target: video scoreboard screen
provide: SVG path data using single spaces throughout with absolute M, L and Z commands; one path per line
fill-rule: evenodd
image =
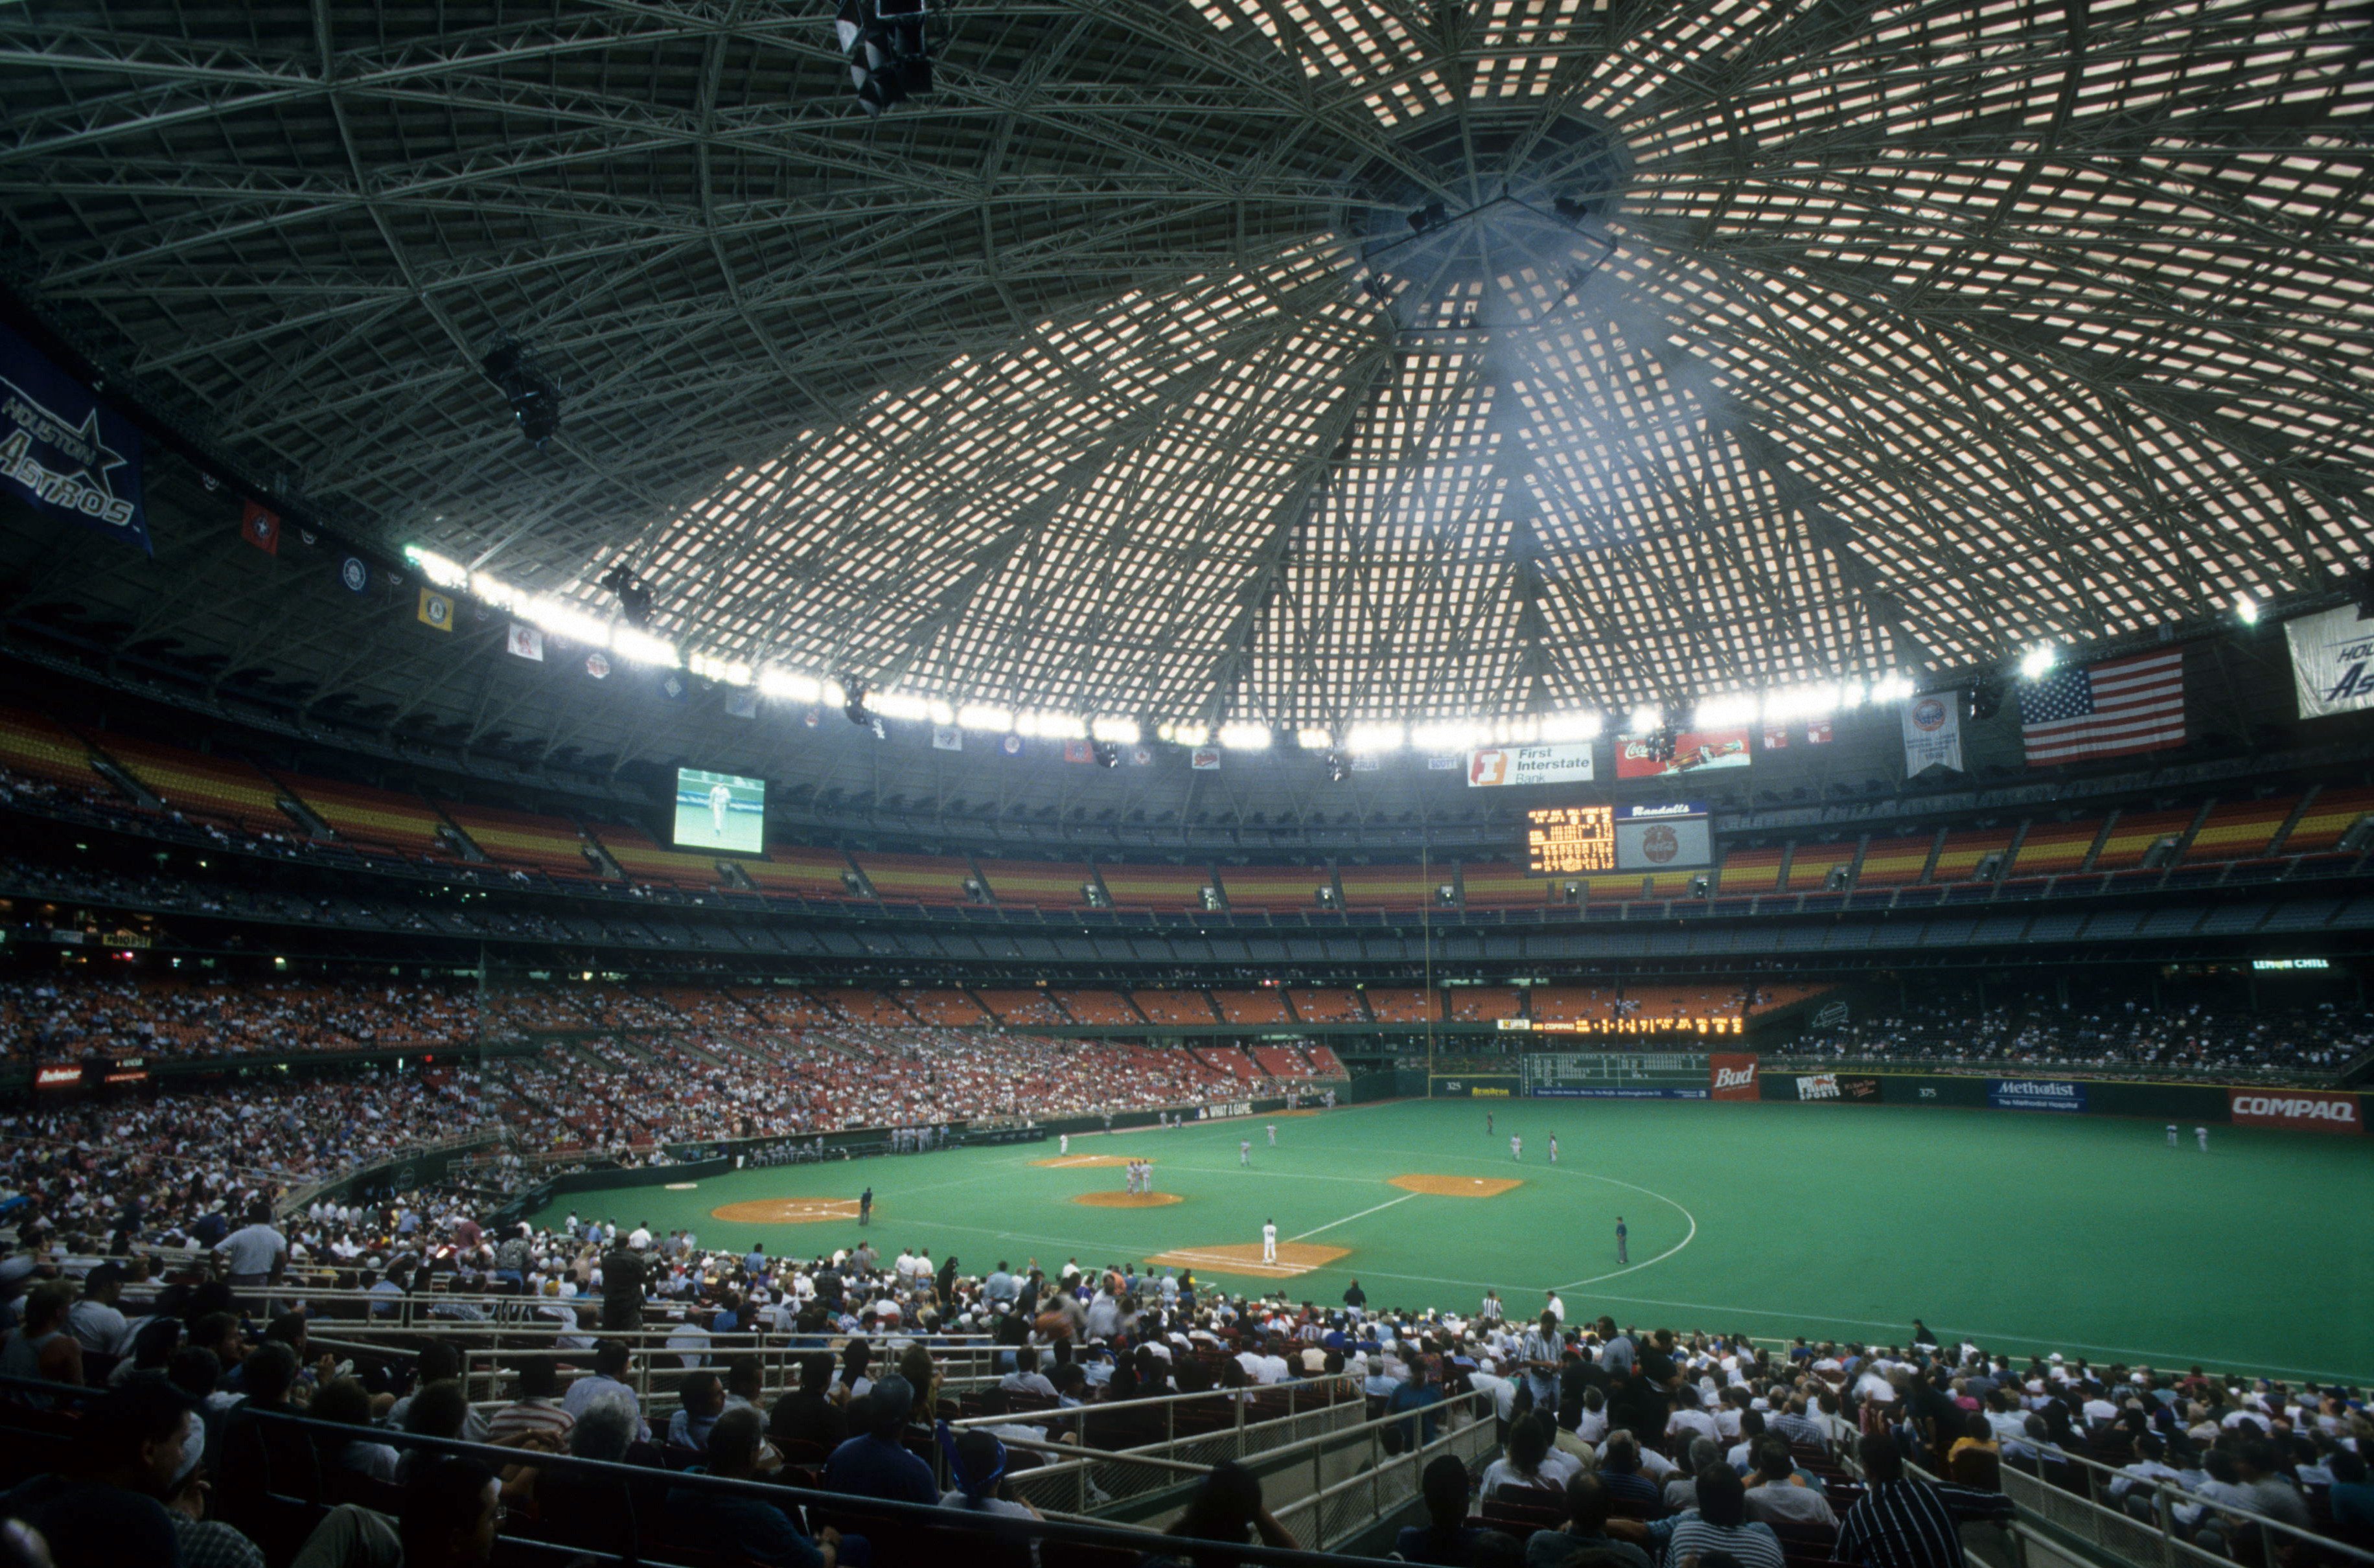
M 761 780 L 679 767 L 677 773 L 673 838 L 675 846 L 758 855 L 764 853 L 765 783 Z
M 1530 875 L 1555 876 L 1609 871 L 1616 869 L 1614 812 L 1607 805 L 1531 808 L 1527 813 L 1527 867 Z

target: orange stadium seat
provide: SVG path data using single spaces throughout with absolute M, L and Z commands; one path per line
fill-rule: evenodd
M 1409 989 L 1369 987 L 1364 993 L 1369 1008 L 1379 1022 L 1425 1022 L 1430 1014 L 1436 1021 L 1446 1021 L 1447 1016 L 1443 1003 L 1444 993 L 1439 990 L 1430 994 L 1414 987 Z
M 102 749 L 168 806 L 190 817 L 211 819 L 247 831 L 296 835 L 298 825 L 277 806 L 282 791 L 273 781 L 245 761 L 111 735 L 103 741 Z
M 878 897 L 884 901 L 951 906 L 968 902 L 963 884 L 973 876 L 969 862 L 960 856 L 939 856 L 855 852 L 852 857 Z
M 852 1020 L 895 1026 L 912 1026 L 918 1020 L 901 1006 L 896 996 L 879 991 L 858 987 L 823 988 L 818 995 L 836 1011 Z
M 2102 825 L 2098 819 L 2066 823 L 2031 823 L 2010 874 L 2021 878 L 2058 875 L 2079 870 Z
M 0 765 L 23 775 L 58 784 L 96 790 L 109 796 L 118 796 L 115 787 L 90 765 L 88 745 L 41 715 L 22 709 L 0 708 Z
M 976 994 L 995 1018 L 1005 1024 L 1062 1024 L 1067 1021 L 1065 1015 L 1048 994 L 1034 990 L 978 990 Z
M 2115 870 L 2139 867 L 2153 845 L 2163 838 L 2180 838 L 2190 828 L 2198 811 L 2193 808 L 2151 812 L 2122 812 L 2113 824 L 2095 862 L 2096 870 Z
M 845 879 L 852 870 L 847 857 L 839 850 L 801 846 L 771 845 L 765 859 L 742 861 L 741 868 L 762 891 L 825 901 L 845 901 L 859 896 L 852 893 Z
M 1322 1044 L 1310 1044 L 1304 1049 L 1316 1076 L 1348 1079 L 1348 1070 L 1331 1047 Z
M 1450 989 L 1446 994 L 1450 1000 L 1452 1019 L 1463 1021 L 1487 1021 L 1521 1016 L 1522 997 L 1517 990 L 1508 987 L 1462 986 Z
M 587 855 L 583 840 L 574 827 L 564 820 L 492 808 L 453 804 L 445 808 L 448 816 L 482 851 L 494 860 L 555 876 L 591 879 L 597 876 L 596 868 Z
M 902 992 L 900 997 L 909 1011 L 925 1023 L 950 1026 L 978 1025 L 988 1020 L 988 1014 L 961 989 L 920 989 Z
M 1192 1051 L 1195 1057 L 1244 1087 L 1258 1083 L 1261 1074 L 1251 1058 L 1242 1051 L 1233 1047 L 1198 1046 Z
M 1721 865 L 1715 890 L 1719 895 L 1749 895 L 1772 892 L 1777 887 L 1783 851 L 1779 848 L 1767 847 L 1737 850 L 1725 855 Z
M 1082 889 L 1095 879 L 1092 868 L 1085 863 L 982 859 L 978 864 L 993 899 L 1003 906 L 1048 910 L 1076 910 L 1087 906 Z
M 1095 867 L 1116 908 L 1145 909 L 1169 913 L 1203 910 L 1202 890 L 1214 881 L 1209 867 L 1145 865 L 1117 862 L 1101 862 Z
M 1286 993 L 1292 1010 L 1303 1022 L 1311 1023 L 1368 1021 L 1357 991 L 1334 989 L 1292 988 Z
M 1415 864 L 1369 867 L 1338 866 L 1336 874 L 1345 906 L 1415 910 L 1431 902 L 1436 885 L 1453 880 L 1450 866 L 1433 867 L 1430 872 Z
M 1075 1021 L 1084 1025 L 1130 1025 L 1144 1021 L 1122 994 L 1105 990 L 1055 992 L 1063 1008 Z
M 2374 810 L 2374 788 L 2324 788 L 2310 803 L 2280 847 L 2282 854 L 2321 853 L 2332 850 L 2357 819 Z
M 1875 836 L 1866 847 L 1855 885 L 1876 888 L 1908 885 L 1919 881 L 1926 868 L 1935 835 L 1932 830 L 1922 831 L 1883 838 Z
M 1611 1008 L 1616 994 L 1612 987 L 1535 986 L 1531 989 L 1530 1012 L 1533 1019 L 1562 1020 L 1611 1017 Z
M 1833 843 L 1822 843 L 1801 842 L 1793 845 L 1785 889 L 1789 892 L 1822 891 L 1833 867 L 1851 865 L 1856 852 L 1855 840 L 1846 839 Z
M 641 831 L 625 826 L 596 825 L 592 834 L 631 880 L 641 883 L 662 883 L 690 889 L 714 888 L 720 884 L 716 855 L 665 849 Z
M 2264 854 L 2274 833 L 2298 806 L 2297 794 L 2263 800 L 2223 802 L 2215 807 L 2188 846 L 2186 863 L 2248 859 Z
M 1463 906 L 1472 909 L 1488 909 L 1540 906 L 1548 902 L 1551 889 L 1550 879 L 1528 876 L 1522 866 L 1504 862 L 1476 862 L 1461 865 L 1458 875 Z
M 1138 1008 L 1149 1021 L 1157 1024 L 1207 1025 L 1221 1021 L 1209 996 L 1199 989 L 1139 990 L 1132 995 Z
M 427 803 L 418 797 L 363 785 L 301 775 L 285 775 L 293 795 L 342 840 L 358 847 L 398 854 L 458 858 L 457 852 L 442 834 L 443 821 Z
M 1990 855 L 2002 855 L 2009 850 L 2014 835 L 2010 829 L 1988 829 L 1950 831 L 1938 852 L 1930 878 L 1935 884 L 1967 882 L 1976 875 L 1979 865 Z
M 1224 991 L 1213 993 L 1224 1020 L 1231 1024 L 1250 1025 L 1286 1024 L 1294 1021 L 1282 993 L 1275 988 L 1247 991 Z
M 1310 1065 L 1299 1053 L 1288 1048 L 1271 1046 L 1256 1046 L 1252 1048 L 1253 1060 L 1261 1072 L 1273 1079 L 1298 1079 L 1310 1076 Z
M 1220 869 L 1220 883 L 1230 909 L 1246 911 L 1300 912 L 1322 907 L 1315 890 L 1332 881 L 1325 867 L 1232 867 Z

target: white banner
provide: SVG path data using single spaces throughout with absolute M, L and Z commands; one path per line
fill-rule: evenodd
M 508 629 L 507 650 L 515 656 L 540 662 L 545 658 L 543 631 L 535 628 L 514 622 Z
M 1903 703 L 1900 711 L 1906 775 L 1912 778 L 1933 765 L 1958 772 L 1965 769 L 1958 726 L 1957 692 L 1951 691 L 1913 697 Z
M 2374 706 L 2374 619 L 2360 619 L 2354 606 L 2345 606 L 2286 622 L 2285 628 L 2293 663 L 2299 717 L 2328 716 Z
M 1475 749 L 1466 756 L 1467 780 L 1470 788 L 1592 781 L 1594 745 L 1590 742 L 1569 742 Z

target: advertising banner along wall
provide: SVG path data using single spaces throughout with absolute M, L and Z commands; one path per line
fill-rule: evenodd
M 1473 749 L 1466 758 L 1468 786 L 1472 787 L 1519 786 L 1573 782 L 1588 782 L 1593 779 L 1593 742 L 1572 742 Z
M 1987 1085 L 1988 1103 L 1994 1109 L 2084 1114 L 2087 1109 L 2086 1084 L 2078 1081 L 2056 1079 L 1989 1079 Z
M 1755 1054 L 1717 1054 L 1709 1055 L 1710 1096 L 1717 1101 L 1753 1101 L 1758 1099 L 1757 1071 L 1758 1056 Z
M 1747 728 L 1684 732 L 1675 736 L 1673 756 L 1662 759 L 1649 736 L 1618 736 L 1616 745 L 1616 776 L 1622 780 L 1661 777 L 1722 768 L 1745 768 L 1752 764 Z
M 1881 1082 L 1876 1077 L 1821 1074 L 1795 1076 L 1796 1099 L 1801 1102 L 1878 1104 L 1882 1099 Z
M 2363 1131 L 2361 1097 L 2356 1093 L 2282 1089 L 2267 1090 L 2235 1088 L 2228 1091 L 2231 1120 L 2239 1125 L 2355 1135 Z

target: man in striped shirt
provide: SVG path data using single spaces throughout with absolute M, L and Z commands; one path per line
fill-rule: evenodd
M 557 1362 L 553 1357 L 538 1355 L 522 1360 L 519 1376 L 521 1397 L 499 1411 L 489 1424 L 487 1442 L 500 1444 L 524 1433 L 539 1433 L 549 1440 L 554 1452 L 563 1448 L 576 1420 L 555 1397 L 558 1385 Z
M 1901 1453 L 1887 1433 L 1869 1433 L 1861 1438 L 1857 1449 L 1868 1486 L 1864 1496 L 1852 1505 L 1842 1523 L 1833 1555 L 1838 1561 L 1877 1568 L 1962 1568 L 1964 1555 L 1958 1531 L 1962 1520 L 2008 1521 L 2014 1510 L 2008 1496 L 1930 1480 L 1906 1473 Z
M 1706 1560 L 1718 1553 L 1727 1554 L 1741 1568 L 1786 1568 L 1786 1557 L 1777 1535 L 1767 1524 L 1747 1521 L 1745 1510 L 1745 1487 L 1738 1474 L 1719 1458 L 1699 1470 L 1695 1479 L 1697 1507 L 1689 1512 L 1648 1523 L 1628 1519 L 1609 1519 L 1604 1527 L 1610 1537 L 1640 1544 L 1669 1565 Z

